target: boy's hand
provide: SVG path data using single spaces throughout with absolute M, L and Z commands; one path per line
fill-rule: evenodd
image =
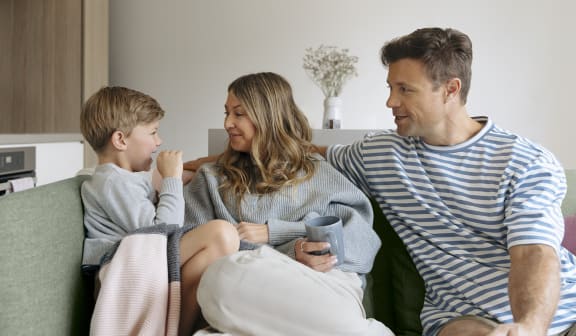
M 157 157 L 156 163 L 158 171 L 163 178 L 170 177 L 174 177 L 181 178 L 183 172 L 182 151 L 176 150 L 166 150 L 160 152 Z

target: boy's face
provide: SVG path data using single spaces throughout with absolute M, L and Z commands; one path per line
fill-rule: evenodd
M 133 129 L 130 135 L 126 138 L 127 146 L 125 152 L 128 163 L 130 167 L 126 167 L 133 172 L 146 171 L 150 170 L 152 162 L 153 162 L 152 155 L 162 143 L 162 141 L 158 133 L 159 121 L 155 121 L 147 124 L 140 124 Z

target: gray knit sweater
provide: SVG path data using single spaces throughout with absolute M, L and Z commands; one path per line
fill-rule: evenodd
M 294 244 L 297 239 L 306 236 L 304 220 L 323 215 L 333 215 L 342 218 L 344 230 L 345 260 L 338 268 L 344 271 L 365 274 L 371 270 L 375 256 L 381 244 L 380 240 L 372 228 L 373 216 L 371 204 L 366 196 L 342 175 L 324 161 L 318 160 L 316 174 L 311 179 L 292 187 L 286 187 L 282 190 L 271 194 L 255 195 L 245 195 L 239 210 L 235 198 L 228 194 L 223 194 L 219 188 L 222 177 L 217 176 L 215 163 L 204 164 L 198 171 L 193 181 L 186 186 L 184 191 L 185 205 L 185 225 L 197 226 L 213 219 L 223 219 L 235 224 L 242 221 L 268 225 L 269 233 L 269 245 L 294 259 Z M 251 245 L 244 242 L 241 247 Z
M 93 175 L 81 185 L 81 193 L 84 209 L 84 224 L 86 231 L 86 236 L 84 244 L 83 265 L 99 265 L 101 257 L 118 241 L 127 234 L 137 229 L 158 224 L 176 224 L 181 226 L 183 222 L 184 207 L 182 193 L 182 182 L 180 178 L 172 177 L 163 179 L 157 202 L 155 205 L 156 193 L 151 183 L 150 176 L 145 173 L 132 173 L 113 164 L 104 164 L 96 167 Z

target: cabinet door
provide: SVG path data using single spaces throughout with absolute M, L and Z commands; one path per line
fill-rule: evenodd
M 0 5 L 0 49 L 2 53 L 0 60 L 0 92 L 0 119 L 0 133 L 44 133 L 79 132 L 79 116 L 82 102 L 82 2 L 77 0 L 1 0 Z

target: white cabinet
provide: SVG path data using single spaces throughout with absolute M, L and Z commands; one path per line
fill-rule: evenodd
M 62 143 L 47 143 L 35 144 L 36 148 L 36 167 L 37 185 L 42 185 L 75 176 L 77 172 L 83 168 L 84 156 L 84 147 L 82 142 L 64 142 Z
M 75 176 L 83 167 L 84 155 L 84 147 L 82 142 L 78 141 L 73 141 L 69 142 L 32 143 L 3 145 L 0 148 L 15 147 L 36 147 L 36 170 L 37 186 L 46 184 L 71 177 Z

